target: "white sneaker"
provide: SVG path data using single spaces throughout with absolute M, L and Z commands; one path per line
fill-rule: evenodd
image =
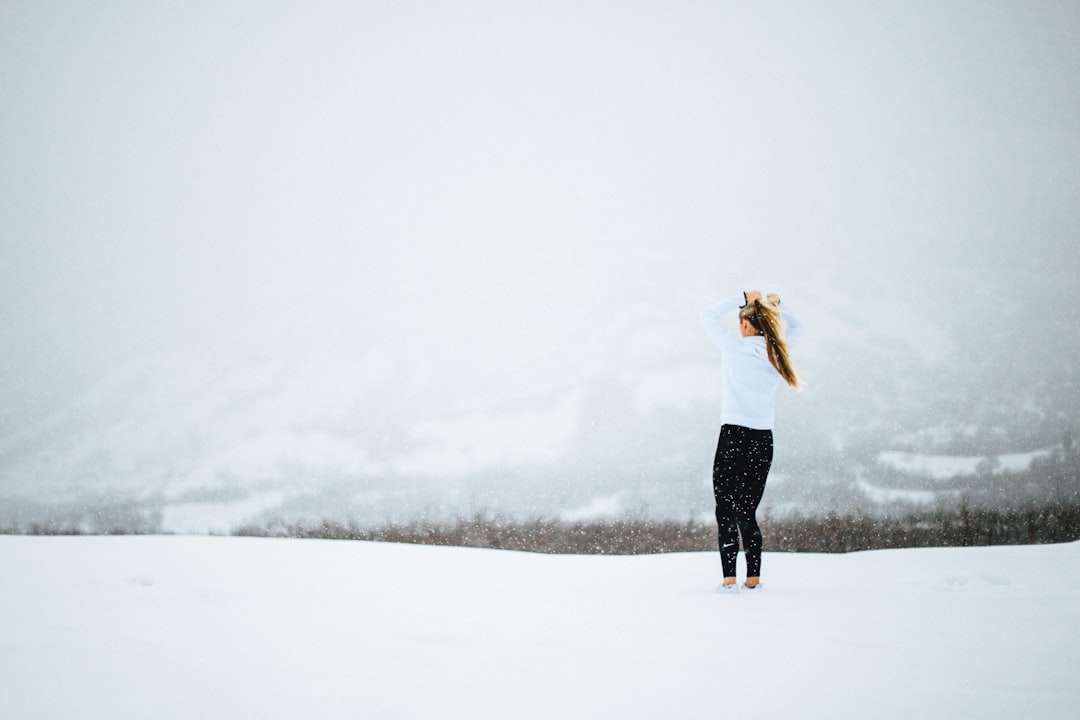
M 739 594 L 739 584 L 735 583 L 730 585 L 725 585 L 722 583 L 717 587 L 716 592 L 720 594 Z

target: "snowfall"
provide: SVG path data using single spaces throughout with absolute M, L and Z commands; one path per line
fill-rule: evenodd
M 876 551 L 839 555 L 765 553 L 761 589 L 718 594 L 719 560 L 711 553 L 619 557 L 538 555 L 503 551 L 356 542 L 196 536 L 80 537 L 2 536 L 0 546 L 0 710 L 7 719 L 88 718 L 654 718 L 747 717 L 770 718 L 1075 718 L 1080 716 L 1080 544 Z

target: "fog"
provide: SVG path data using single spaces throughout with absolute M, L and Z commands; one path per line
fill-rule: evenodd
M 835 469 L 887 449 L 994 454 L 1046 449 L 1077 425 L 1079 324 L 1071 312 L 1080 298 L 1080 11 L 1072 2 L 967 2 L 941 3 L 531 2 L 6 3 L 0 11 L 0 486 L 9 518 L 37 517 L 43 505 L 136 502 L 138 514 L 183 504 L 194 528 L 211 509 L 243 521 L 264 512 L 390 516 L 435 510 L 557 513 L 607 499 L 617 513 L 647 506 L 672 514 L 697 512 L 717 430 L 719 359 L 698 326 L 698 310 L 735 289 L 776 291 L 802 313 L 808 331 L 797 358 L 809 390 L 781 397 L 775 504 L 801 502 L 782 488 L 824 482 Z M 254 506 L 224 511 L 221 504 L 258 498 Z M 844 502 L 844 483 L 823 504 Z

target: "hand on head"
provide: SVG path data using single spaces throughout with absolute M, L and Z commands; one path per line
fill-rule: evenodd
M 756 301 L 762 301 L 763 297 L 761 292 L 756 290 L 749 290 L 744 292 L 746 303 L 748 306 Z M 778 306 L 780 301 L 777 293 L 770 293 L 763 299 L 773 306 Z

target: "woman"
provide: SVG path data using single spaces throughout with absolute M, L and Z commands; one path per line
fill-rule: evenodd
M 701 314 L 705 329 L 722 353 L 721 386 L 721 429 L 713 467 L 713 480 L 721 559 L 724 577 L 721 589 L 736 590 L 736 561 L 741 533 L 747 568 L 746 588 L 753 589 L 759 586 L 762 539 L 755 512 L 762 498 L 773 455 L 773 428 L 776 388 L 781 379 L 793 388 L 799 388 L 799 380 L 792 367 L 788 347 L 796 342 L 801 332 L 801 323 L 785 306 L 781 309 L 779 296 L 770 293 L 764 301 L 759 291 L 748 291 L 730 296 Z M 723 315 L 739 307 L 739 335 L 727 330 L 721 322 Z

